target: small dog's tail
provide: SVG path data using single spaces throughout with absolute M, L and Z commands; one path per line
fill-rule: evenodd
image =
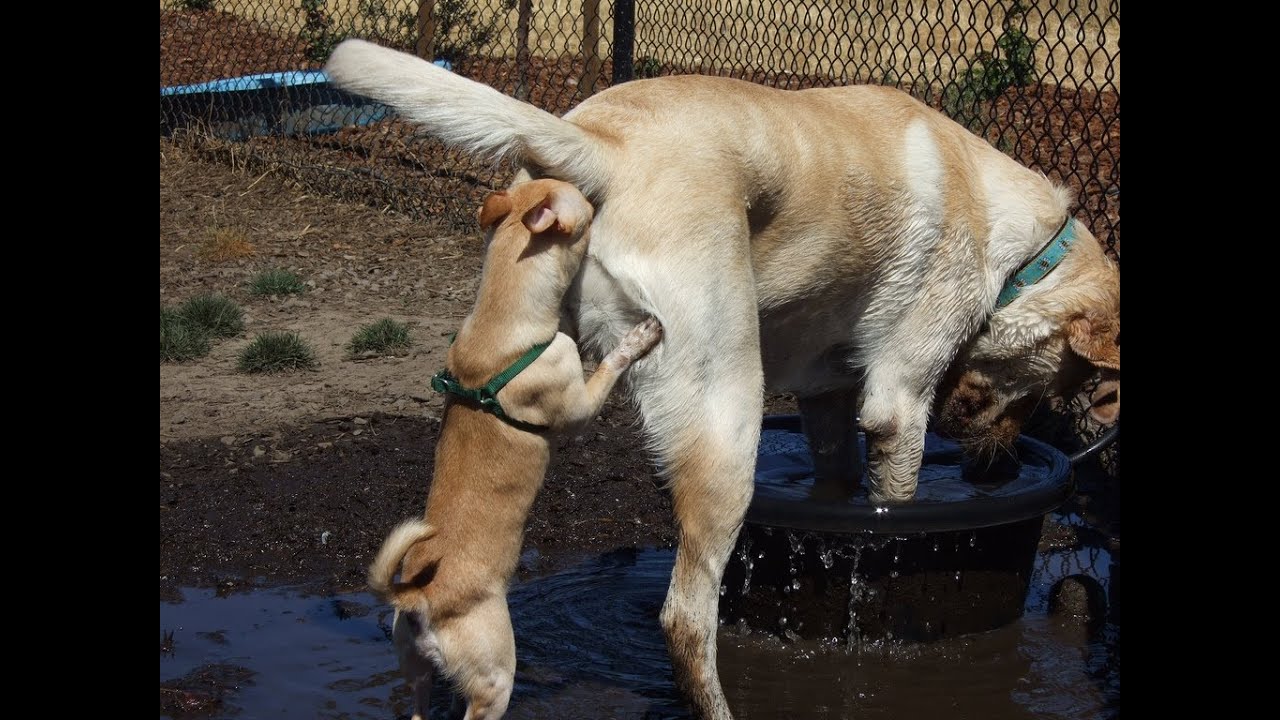
M 547 175 L 573 184 L 589 196 L 603 189 L 607 182 L 606 143 L 589 131 L 524 102 L 513 99 L 488 86 L 463 77 L 407 53 L 392 50 L 352 38 L 337 45 L 324 69 L 332 82 L 339 87 L 392 106 L 407 119 L 421 126 L 450 146 L 497 159 L 511 157 L 539 168 Z
M 385 541 L 368 570 L 367 583 L 371 591 L 388 602 L 395 604 L 401 590 L 408 586 L 403 583 L 395 583 L 394 578 L 409 548 L 415 544 L 430 537 L 435 533 L 435 529 L 421 520 L 407 520 L 394 528 Z

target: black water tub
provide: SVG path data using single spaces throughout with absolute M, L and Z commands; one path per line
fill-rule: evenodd
M 1074 492 L 1070 458 L 1054 448 L 1024 435 L 1016 443 L 1017 463 L 1006 463 L 1003 472 L 976 474 L 966 465 L 957 443 L 929 434 L 916 497 L 911 504 L 883 506 L 869 502 L 865 487 L 844 500 L 814 500 L 814 466 L 799 415 L 765 417 L 758 456 L 755 494 L 724 579 L 721 595 L 721 621 L 789 636 L 834 639 L 853 644 L 883 640 L 924 641 L 994 629 L 1022 615 L 1044 516 Z M 865 439 L 859 435 L 859 455 L 865 458 Z

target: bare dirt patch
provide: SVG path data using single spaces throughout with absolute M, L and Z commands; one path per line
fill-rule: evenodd
M 246 334 L 216 343 L 209 356 L 196 362 L 160 365 L 161 440 L 214 436 L 250 429 L 272 428 L 295 419 L 386 411 L 424 415 L 441 406 L 425 384 L 443 362 L 447 336 L 466 314 L 478 280 L 483 248 L 479 238 L 369 208 L 315 196 L 271 172 L 252 175 L 198 160 L 180 145 L 162 142 L 160 196 L 160 304 L 175 304 L 200 293 L 218 292 L 240 303 L 246 311 Z M 317 351 L 320 370 L 276 376 L 245 375 L 235 371 L 237 353 L 259 332 L 280 330 L 299 332 Z M 388 316 L 410 325 L 415 344 L 407 356 L 349 359 L 345 347 L 358 327 Z M 253 275 L 267 268 L 287 268 L 309 285 L 302 295 L 279 297 L 252 296 L 247 286 Z M 207 250 L 226 229 L 233 229 L 254 247 L 249 257 L 219 259 Z

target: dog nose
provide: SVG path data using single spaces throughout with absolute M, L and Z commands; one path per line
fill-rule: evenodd
M 992 407 L 995 401 L 991 383 L 986 379 L 974 373 L 968 373 L 961 378 L 956 388 L 943 404 L 942 417 L 945 422 L 965 424 L 974 421 L 978 416 Z

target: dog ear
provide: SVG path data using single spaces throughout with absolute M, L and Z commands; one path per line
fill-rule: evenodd
M 498 191 L 489 195 L 480 209 L 478 215 L 479 224 L 482 231 L 486 231 L 507 216 L 512 211 L 512 204 L 508 193 L 504 191 Z
M 1097 367 L 1116 371 L 1120 370 L 1120 335 L 1118 318 L 1114 319 L 1094 316 L 1081 316 L 1069 321 L 1067 328 L 1067 339 L 1072 350 L 1077 354 Z
M 1104 378 L 1092 394 L 1089 414 L 1098 424 L 1108 425 L 1117 421 L 1119 417 L 1120 405 L 1120 384 L 1117 373 L 1115 379 L 1108 379 L 1109 371 L 1104 373 Z
M 1091 396 L 1090 417 L 1102 424 L 1112 424 L 1119 418 L 1120 394 L 1120 343 L 1118 319 L 1102 318 L 1095 316 L 1082 316 L 1072 320 L 1068 325 L 1068 340 L 1071 350 L 1103 371 L 1103 380 Z
M 591 220 L 593 213 L 591 205 L 577 192 L 566 192 L 553 189 L 523 216 L 522 222 L 534 235 L 549 232 L 575 239 L 581 235 L 581 231 Z

